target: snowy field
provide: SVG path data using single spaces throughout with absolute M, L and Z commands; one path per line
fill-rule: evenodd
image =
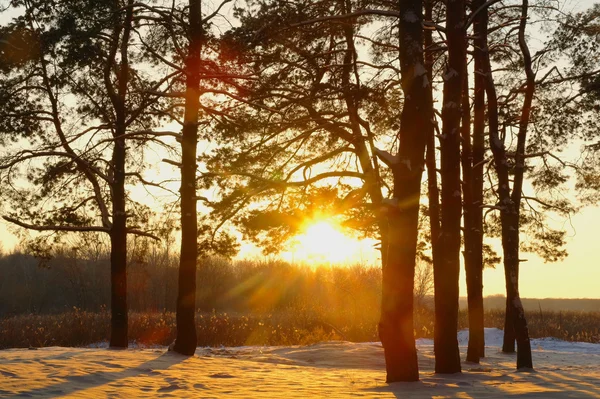
M 417 340 L 421 373 L 421 382 L 386 384 L 382 349 L 379 343 L 330 342 L 302 347 L 197 348 L 196 356 L 189 358 L 166 352 L 165 348 L 117 350 L 98 348 L 67 348 L 53 347 L 34 350 L 14 349 L 0 351 L 0 398 L 34 397 L 137 398 L 183 397 L 204 398 L 224 397 L 231 398 L 305 398 L 314 397 L 341 398 L 353 397 L 410 398 L 495 398 L 514 397 L 537 398 L 600 398 L 600 344 L 571 343 L 553 339 L 532 339 L 535 372 L 519 373 L 514 371 L 515 355 L 500 354 L 502 331 L 486 328 L 487 356 L 480 365 L 463 363 L 463 374 L 447 376 L 435 375 L 431 340 Z M 459 338 L 463 360 L 466 352 L 467 332 L 460 331 Z

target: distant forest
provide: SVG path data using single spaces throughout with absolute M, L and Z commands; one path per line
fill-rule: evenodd
M 531 312 L 553 312 L 568 311 L 591 312 L 600 312 L 600 299 L 578 298 L 522 298 L 523 306 L 526 311 Z M 506 305 L 506 300 L 504 296 L 500 295 L 489 296 L 484 298 L 484 305 L 485 309 L 504 309 Z M 467 309 L 467 297 L 460 297 L 460 309 Z
M 318 312 L 324 308 L 333 308 L 342 311 L 375 313 L 373 319 L 377 319 L 381 297 L 381 268 L 364 266 L 295 266 L 282 261 L 233 261 L 215 257 L 202 260 L 197 272 L 196 308 L 202 312 L 249 312 L 268 313 L 303 308 Z M 88 258 L 74 258 L 72 253 L 59 252 L 41 268 L 39 259 L 18 252 L 0 257 L 0 318 L 26 314 L 56 314 L 77 308 L 86 311 L 99 312 L 110 305 L 110 259 L 104 252 Z M 176 307 L 177 283 L 177 258 L 152 250 L 144 256 L 130 262 L 129 297 L 130 309 L 135 312 L 174 312 Z M 600 312 L 600 299 L 522 298 L 525 311 L 536 312 L 578 311 L 585 312 Z M 417 275 L 416 305 L 433 309 L 431 272 L 422 270 Z M 484 308 L 491 310 L 504 310 L 506 297 L 497 295 L 484 298 Z M 460 309 L 467 309 L 467 297 L 460 297 Z
M 324 267 L 293 266 L 281 261 L 231 261 L 221 258 L 208 258 L 201 261 L 197 273 L 196 307 L 197 311 L 250 312 L 265 313 L 295 309 L 335 309 L 341 312 L 369 313 L 376 320 L 381 298 L 381 269 L 374 267 Z M 39 260 L 29 255 L 16 253 L 0 257 L 0 318 L 23 314 L 46 314 L 70 311 L 75 307 L 84 311 L 99 312 L 110 305 L 110 259 L 104 255 L 94 258 L 76 258 L 67 253 L 58 253 L 41 268 Z M 130 309 L 135 312 L 150 312 L 175 311 L 176 307 L 178 270 L 176 257 L 151 252 L 146 258 L 130 261 L 128 288 Z

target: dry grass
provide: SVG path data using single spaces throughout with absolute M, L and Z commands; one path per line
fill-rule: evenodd
M 564 311 L 532 311 L 526 313 L 530 335 L 532 338 L 547 337 L 553 337 L 567 341 L 600 343 L 600 312 Z M 485 325 L 490 327 L 503 328 L 504 322 L 504 312 L 499 310 L 491 310 L 486 312 L 485 317 Z M 468 326 L 466 319 L 466 313 L 461 319 L 462 326 Z
M 242 315 L 222 313 L 198 313 L 196 319 L 199 346 L 279 345 L 302 345 L 328 340 L 342 339 L 341 335 L 331 326 L 309 315 L 300 315 L 294 312 L 257 315 Z M 99 344 L 106 340 L 109 335 L 110 314 L 106 310 L 99 313 L 88 312 L 76 308 L 69 312 L 55 315 L 22 315 L 0 320 L 0 348 L 22 347 L 69 346 L 85 346 Z M 159 313 L 134 313 L 130 315 L 129 324 L 130 342 L 146 346 L 157 345 L 167 346 L 175 339 L 175 314 L 171 312 Z
M 345 340 L 357 342 L 377 341 L 377 315 L 373 313 L 360 316 L 352 312 L 332 314 L 324 310 L 292 309 L 270 314 L 197 313 L 196 322 L 200 346 L 283 345 L 302 345 L 331 340 Z M 109 335 L 110 314 L 105 310 L 98 313 L 85 311 L 75 308 L 69 312 L 53 315 L 21 315 L 0 320 L 0 348 L 19 347 L 69 346 L 88 346 L 106 341 Z M 569 341 L 600 342 L 600 312 L 571 312 L 530 313 L 528 318 L 531 337 L 554 337 Z M 133 313 L 130 317 L 130 341 L 146 346 L 157 345 L 168 345 L 173 341 L 175 330 L 175 315 L 171 312 L 154 313 Z M 415 333 L 417 337 L 431 338 L 433 333 L 433 312 L 427 308 L 420 308 L 415 315 Z M 504 312 L 493 310 L 485 313 L 486 326 L 502 328 Z M 461 310 L 459 328 L 467 328 L 467 314 Z

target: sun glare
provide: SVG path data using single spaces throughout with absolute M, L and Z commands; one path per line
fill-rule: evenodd
M 355 263 L 364 261 L 363 247 L 364 243 L 354 238 L 349 237 L 344 234 L 339 226 L 327 220 L 319 220 L 307 223 L 302 233 L 296 236 L 291 243 L 291 250 L 283 255 L 293 262 L 304 262 L 316 265 L 319 264 L 332 264 Z

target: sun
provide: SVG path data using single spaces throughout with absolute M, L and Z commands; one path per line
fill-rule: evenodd
M 314 265 L 325 264 L 347 264 L 364 262 L 364 244 L 363 240 L 358 240 L 343 233 L 343 228 L 332 220 L 322 219 L 320 220 L 313 220 L 306 222 L 300 233 L 291 240 L 290 245 L 290 251 L 284 253 L 284 257 L 289 261 L 306 263 Z

